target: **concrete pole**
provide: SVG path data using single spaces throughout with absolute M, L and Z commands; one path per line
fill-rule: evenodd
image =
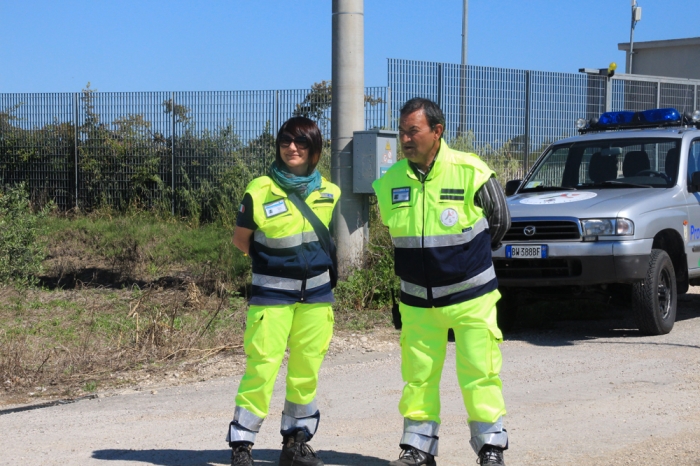
M 353 131 L 365 130 L 364 111 L 364 25 L 363 0 L 332 0 L 332 99 L 331 122 L 331 180 L 341 188 L 342 195 L 336 211 L 334 235 L 337 247 L 339 270 L 339 276 L 345 278 L 361 265 L 368 234 L 369 205 L 367 195 L 353 194 L 353 166 L 352 143 Z
M 460 106 L 459 123 L 457 131 L 457 136 L 460 136 L 467 131 L 466 125 L 467 121 L 466 95 L 467 81 L 467 71 L 468 39 L 468 0 L 463 0 L 462 43 L 460 75 Z
M 463 11 L 462 34 L 462 48 L 461 65 L 467 65 L 468 45 L 468 0 L 463 0 Z

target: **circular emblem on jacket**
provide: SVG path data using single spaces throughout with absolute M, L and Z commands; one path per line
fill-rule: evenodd
M 457 223 L 458 219 L 458 214 L 456 210 L 452 208 L 446 208 L 441 214 L 440 219 L 442 224 L 447 227 L 452 227 Z

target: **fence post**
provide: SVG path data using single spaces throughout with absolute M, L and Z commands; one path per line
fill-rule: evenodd
M 171 212 L 174 217 L 175 213 L 175 203 L 176 199 L 175 192 L 175 174 L 176 176 L 175 167 L 175 93 L 171 91 Z
M 605 112 L 609 112 L 612 111 L 612 92 L 613 80 L 612 78 L 609 78 L 605 79 Z
M 525 117 L 524 140 L 524 166 L 523 177 L 529 169 L 530 138 L 530 112 L 531 86 L 530 71 L 526 69 L 525 74 Z
M 273 125 L 272 129 L 273 133 L 277 131 L 281 125 L 279 119 L 279 94 L 280 90 L 276 90 L 275 92 L 274 101 L 274 107 L 273 112 L 274 110 L 273 119 Z
M 657 91 L 656 108 L 660 108 L 661 94 L 661 81 L 658 81 L 657 84 Z
M 444 108 L 442 100 L 443 96 L 443 64 L 439 62 L 438 66 L 437 87 L 438 94 L 437 95 L 437 103 L 440 108 Z
M 391 114 L 392 110 L 391 105 L 392 105 L 391 92 L 391 87 L 387 86 L 386 89 L 386 98 L 385 127 L 387 129 L 394 129 L 390 127 L 391 122 Z
M 78 93 L 73 93 L 73 104 L 74 110 L 73 114 L 74 120 L 74 185 L 75 201 L 75 205 L 76 211 L 79 207 L 78 194 L 78 176 L 79 171 L 78 166 L 78 122 Z

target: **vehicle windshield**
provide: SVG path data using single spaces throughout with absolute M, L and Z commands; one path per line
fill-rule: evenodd
M 539 161 L 534 170 L 525 180 L 519 192 L 541 191 L 559 189 L 604 189 L 627 188 L 665 188 L 675 185 L 678 178 L 680 139 L 662 138 L 621 138 L 578 142 L 552 146 Z

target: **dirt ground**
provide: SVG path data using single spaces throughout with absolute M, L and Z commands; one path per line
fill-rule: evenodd
M 549 464 L 566 465 L 700 465 L 700 287 L 680 297 L 677 323 L 669 336 L 642 337 L 625 311 L 617 309 L 601 320 L 561 320 L 511 332 L 501 346 L 504 362 L 502 376 L 508 411 L 505 421 L 511 442 L 505 458 L 508 466 Z M 206 465 L 228 464 L 229 453 L 224 438 L 233 411 L 235 391 L 245 363 L 241 355 L 214 357 L 196 371 L 169 371 L 162 377 L 142 377 L 131 387 L 98 392 L 96 397 L 68 404 L 20 411 L 27 405 L 0 406 L 0 463 L 63 465 L 103 464 Z M 323 414 L 318 434 L 311 443 L 328 465 L 383 465 L 398 456 L 402 420 L 397 408 L 402 386 L 397 331 L 388 329 L 364 334 L 345 332 L 336 334 L 321 373 L 318 401 Z M 467 419 L 456 380 L 454 344 L 450 344 L 442 382 L 442 419 L 438 465 L 474 464 L 475 456 L 468 445 Z M 284 368 L 280 371 L 271 410 L 255 445 L 254 456 L 258 465 L 276 465 L 280 446 L 278 425 L 284 397 Z

